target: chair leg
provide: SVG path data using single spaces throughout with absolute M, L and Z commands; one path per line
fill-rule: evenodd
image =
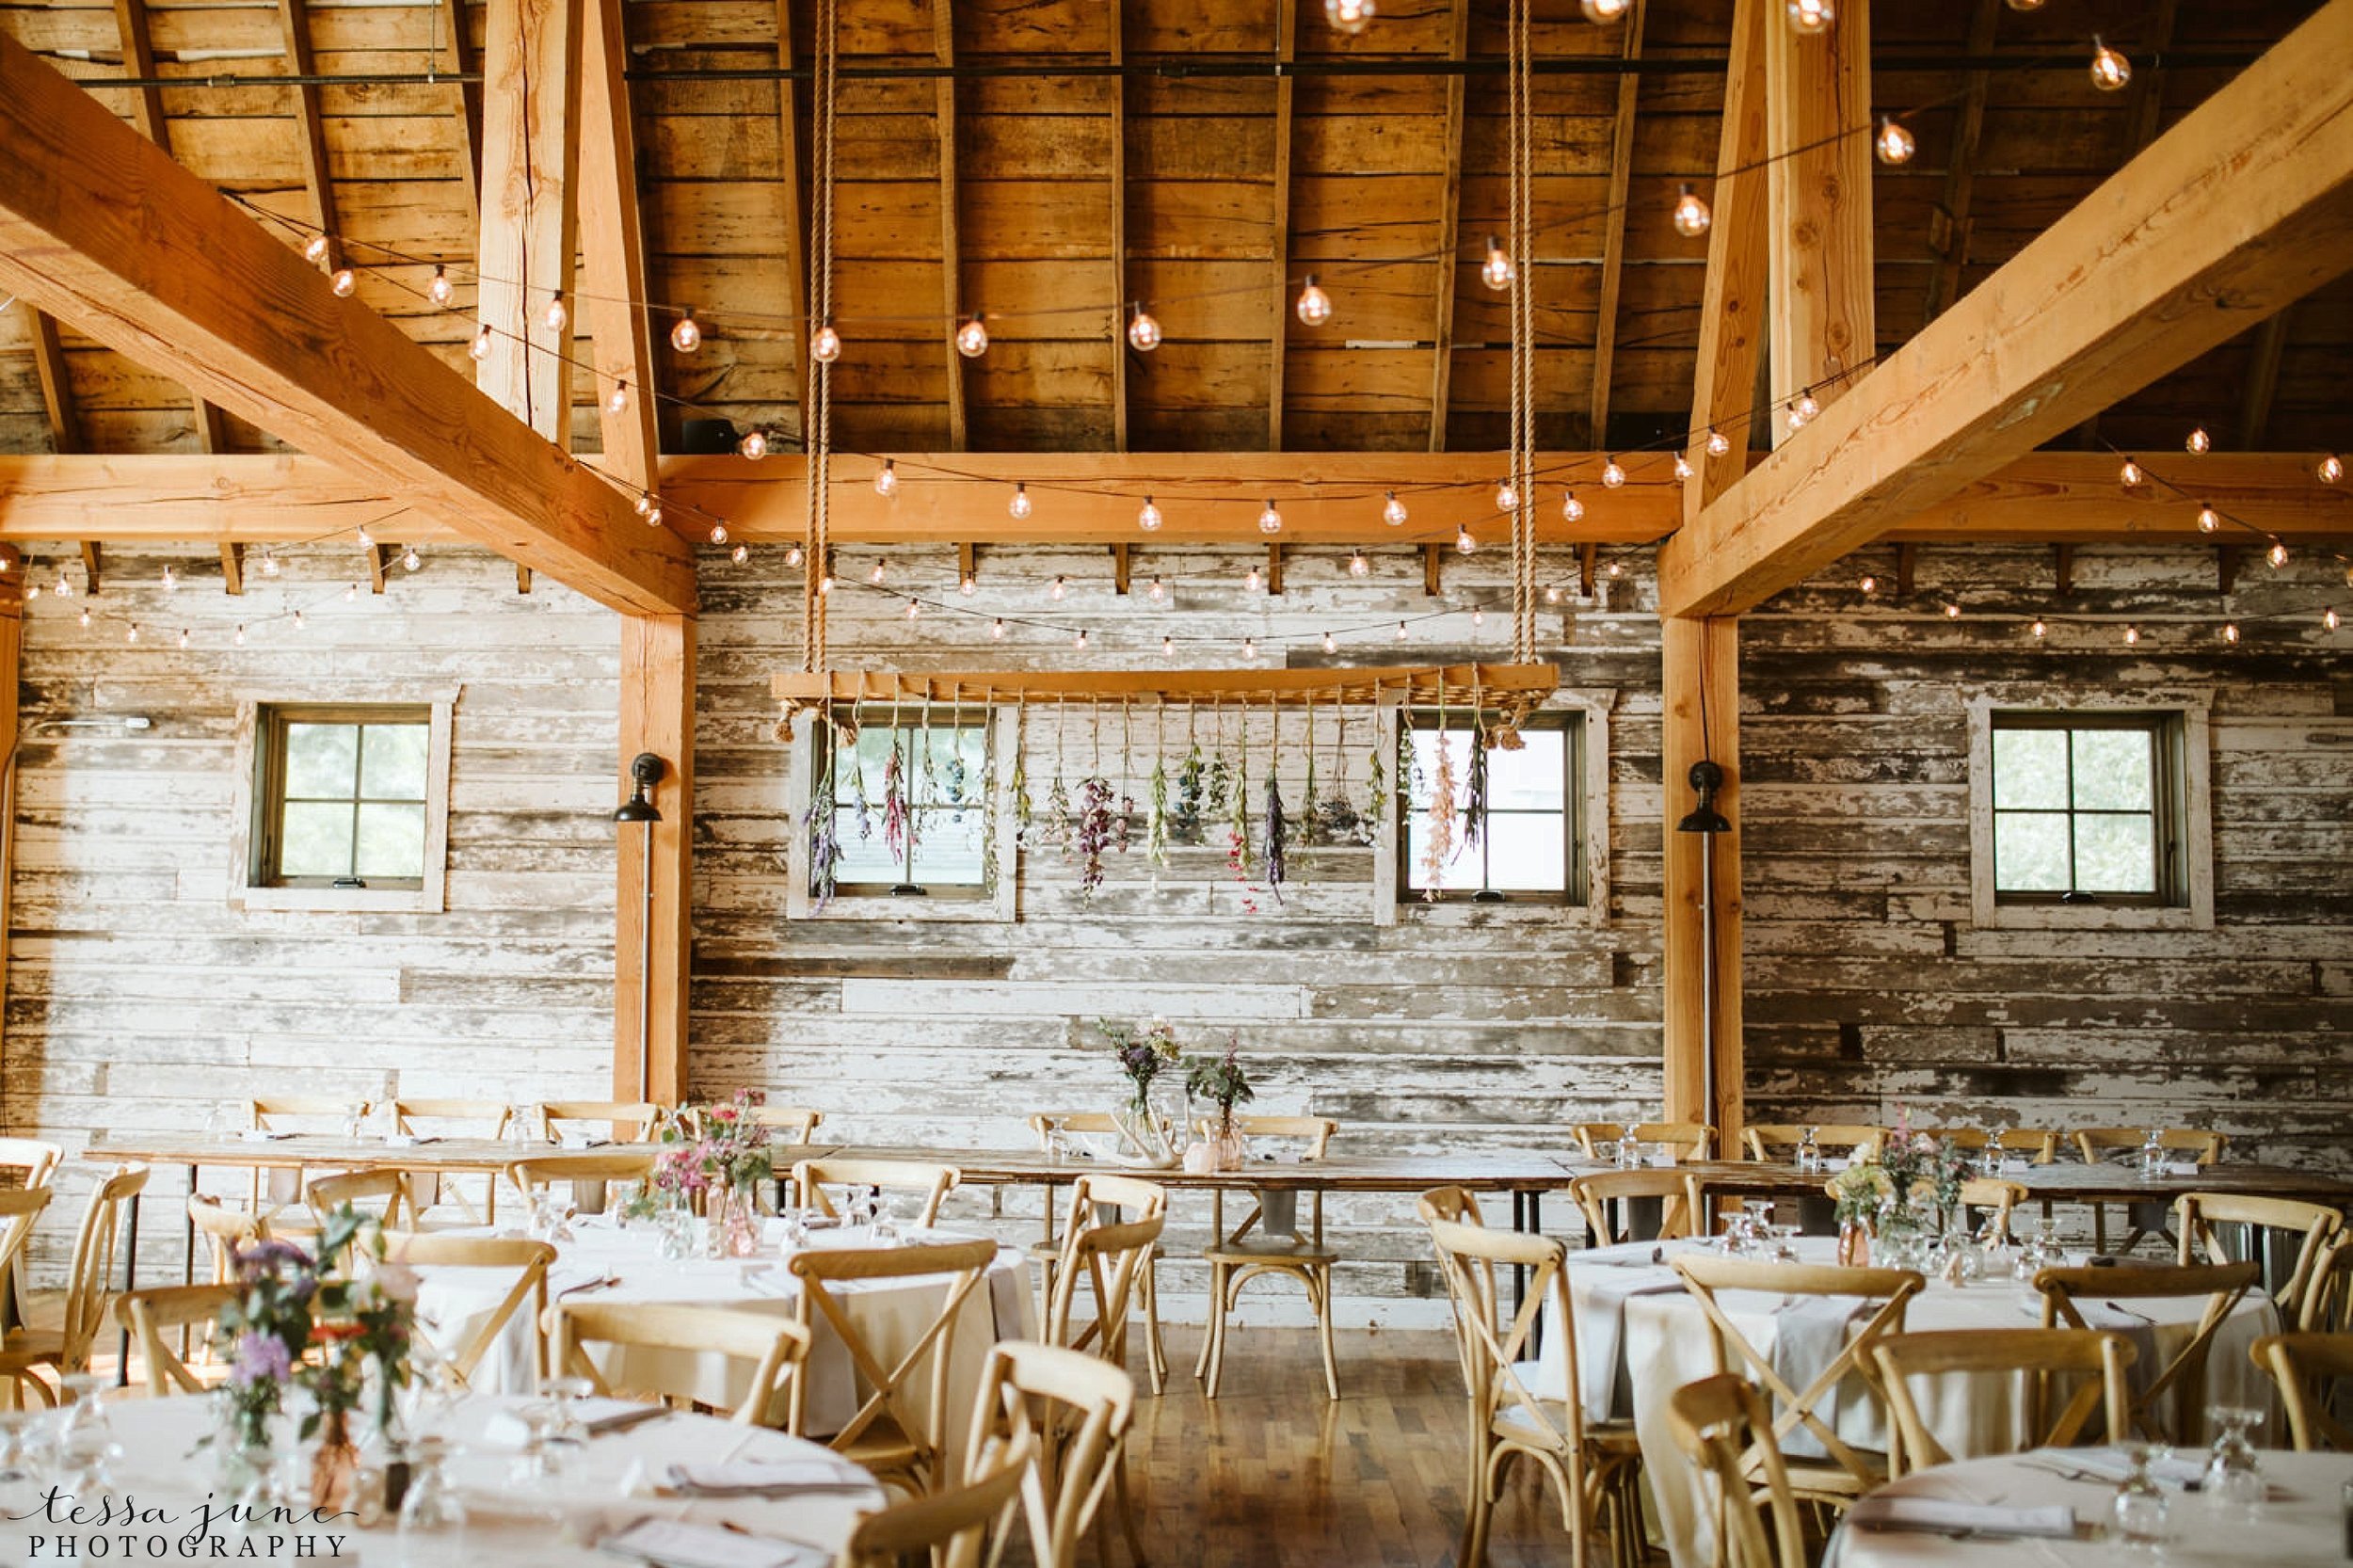
M 1209 1359 L 1205 1389 L 1206 1397 L 1214 1399 L 1218 1394 L 1222 1379 L 1222 1367 L 1228 1323 L 1227 1279 L 1226 1271 L 1220 1269 L 1213 1279 L 1215 1303 L 1212 1308 L 1214 1314 L 1212 1334 L 1208 1346 Z
M 1492 1506 L 1487 1457 L 1478 1443 L 1474 1442 L 1471 1458 L 1471 1472 L 1464 1532 L 1456 1568 L 1484 1568 Z
M 1306 1276 L 1312 1304 L 1316 1313 L 1323 1367 L 1329 1399 L 1336 1401 L 1340 1398 L 1337 1386 L 1331 1296 L 1332 1277 L 1329 1269 L 1318 1269 Z
M 1146 1568 L 1146 1559 L 1141 1544 L 1140 1531 L 1129 1492 L 1123 1444 L 1122 1450 L 1113 1456 L 1114 1504 L 1118 1512 L 1133 1568 Z M 1098 1543 L 1098 1560 L 1104 1568 L 1109 1568 L 1111 1560 L 1107 1543 Z
M 1140 1285 L 1146 1327 L 1146 1346 L 1147 1367 L 1153 1391 L 1156 1396 L 1163 1394 L 1168 1371 L 1168 1360 L 1158 1311 L 1156 1268 L 1155 1260 L 1146 1256 Z
M 1204 1335 L 1193 1374 L 1198 1381 L 1206 1378 L 1223 1311 L 1225 1272 L 1222 1266 L 1213 1263 L 1210 1268 L 1208 1312 L 1204 1326 Z

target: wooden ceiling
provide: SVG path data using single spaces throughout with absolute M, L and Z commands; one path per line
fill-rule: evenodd
M 1477 278 L 1483 235 L 1503 226 L 1500 0 L 1388 0 L 1365 36 L 1337 37 L 1312 0 L 841 0 L 836 317 L 847 345 L 834 376 L 836 444 L 863 450 L 1481 450 L 1505 444 L 1508 355 L 1504 300 Z M 362 264 L 387 248 L 466 273 L 479 242 L 465 87 L 423 76 L 472 63 L 482 8 L 457 0 L 114 0 L 114 4 L 0 4 L 0 27 L 84 82 L 147 74 L 162 86 L 99 92 L 214 185 L 306 226 L 327 217 Z M 2309 0 L 2055 0 L 2026 14 L 1995 0 L 1875 7 L 1873 112 L 1907 114 L 1918 157 L 1875 172 L 1877 324 L 1882 352 L 1897 345 L 2317 7 Z M 1536 261 L 1540 441 L 1563 448 L 1643 446 L 1688 423 L 1706 241 L 1678 236 L 1668 218 L 1679 183 L 1709 188 L 1731 0 L 1650 0 L 1634 27 L 1584 23 L 1573 0 L 1537 0 Z M 696 407 L 664 410 L 664 446 L 684 451 L 700 415 L 797 435 L 796 249 L 809 192 L 809 88 L 777 77 L 779 19 L 792 30 L 789 65 L 807 67 L 813 7 L 805 0 L 630 0 L 625 16 L 651 295 L 696 311 L 709 336 L 693 356 L 658 349 L 664 392 Z M 2342 408 L 2353 345 L 2353 283 L 2340 281 L 2104 414 L 2101 439 L 2170 451 L 2196 422 L 2223 448 L 2327 450 L 2353 444 Z M 275 450 L 258 430 L 202 411 L 179 386 L 58 326 L 46 376 L 41 326 L 22 306 L 0 312 L 0 452 Z M 360 296 L 461 370 L 472 325 L 470 277 L 446 312 L 423 302 L 424 261 L 361 276 Z M 2095 31 L 2136 62 L 2126 92 L 2096 93 L 2083 67 Z M 947 343 L 950 306 L 986 312 L 992 346 L 963 362 Z M 1305 273 L 1320 272 L 1337 307 L 1329 325 L 1302 328 L 1289 297 Z M 1167 336 L 1148 356 L 1125 346 L 1118 301 L 1147 300 Z M 595 446 L 594 388 L 575 386 L 577 444 Z

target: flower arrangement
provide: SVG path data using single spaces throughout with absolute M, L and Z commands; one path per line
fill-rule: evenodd
M 1191 1057 L 1186 1065 L 1186 1087 L 1189 1095 L 1214 1103 L 1220 1112 L 1219 1129 L 1221 1138 L 1233 1135 L 1235 1106 L 1254 1099 L 1254 1091 L 1238 1058 L 1238 1036 L 1229 1034 L 1227 1048 L 1221 1057 Z
M 1149 1087 L 1162 1071 L 1179 1063 L 1180 1053 L 1173 1027 L 1164 1019 L 1155 1017 L 1133 1027 L 1108 1019 L 1097 1019 L 1098 1031 L 1112 1047 L 1121 1068 L 1131 1083 L 1133 1108 L 1140 1112 L 1147 1111 Z
M 267 1418 L 282 1410 L 286 1389 L 298 1384 L 310 1392 L 315 1404 L 299 1430 L 306 1440 L 326 1428 L 332 1441 L 344 1442 L 348 1416 L 362 1399 L 373 1368 L 378 1427 L 390 1424 L 394 1393 L 409 1382 L 418 1277 L 407 1265 L 386 1262 L 381 1224 L 346 1205 L 326 1219 L 315 1254 L 284 1240 L 262 1240 L 236 1248 L 232 1255 L 237 1293 L 222 1309 L 217 1324 L 232 1349 L 226 1395 L 232 1434 L 241 1448 L 260 1448 L 267 1441 Z M 364 1275 L 351 1271 L 348 1261 L 363 1247 L 375 1264 Z
M 1911 1128 L 1908 1110 L 1899 1108 L 1897 1120 L 1876 1160 L 1857 1160 L 1826 1183 L 1826 1192 L 1836 1203 L 1836 1216 L 1841 1224 L 1876 1219 L 1883 1213 L 1903 1220 L 1924 1210 L 1949 1210 L 1959 1202 L 1961 1188 L 1968 1174 L 1968 1158 L 1948 1140 Z
M 664 1129 L 652 1178 L 653 1192 L 644 1197 L 685 1201 L 713 1190 L 734 1190 L 771 1179 L 774 1172 L 769 1128 L 760 1125 L 751 1112 L 765 1101 L 761 1091 L 739 1089 L 729 1101 L 698 1108 L 692 1117 L 692 1128 L 675 1124 Z

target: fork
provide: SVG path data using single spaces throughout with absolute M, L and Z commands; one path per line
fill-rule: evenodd
M 2117 1302 L 2110 1300 L 2101 1304 L 2109 1309 L 2137 1320 L 2153 1327 L 2157 1326 L 2154 1320 L 2142 1313 L 2121 1306 Z
M 556 1293 L 555 1299 L 560 1300 L 578 1294 L 616 1286 L 620 1283 L 619 1276 L 609 1273 L 568 1287 Z

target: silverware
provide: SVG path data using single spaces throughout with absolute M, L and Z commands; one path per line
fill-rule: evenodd
M 2157 1326 L 2154 1320 L 2137 1311 L 2121 1307 L 2119 1304 L 2111 1300 L 2102 1304 L 2109 1309 L 2137 1320 L 2153 1327 Z
M 621 1282 L 618 1275 L 607 1274 L 568 1287 L 557 1292 L 555 1299 L 560 1300 L 581 1293 L 617 1286 Z

